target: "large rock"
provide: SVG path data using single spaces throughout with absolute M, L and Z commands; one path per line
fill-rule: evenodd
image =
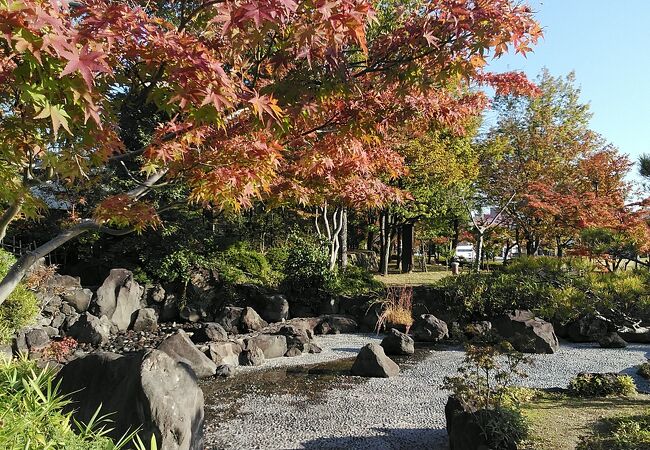
M 202 352 L 198 350 L 183 330 L 179 330 L 174 334 L 165 339 L 158 347 L 159 350 L 164 352 L 179 362 L 185 364 L 191 368 L 198 378 L 205 378 L 213 376 L 216 371 L 216 364 Z
M 241 319 L 244 309 L 240 307 L 229 307 L 224 308 L 215 320 L 218 323 L 230 334 L 238 334 L 240 330 Z
M 574 342 L 597 342 L 610 331 L 615 331 L 612 322 L 605 318 L 597 314 L 588 314 L 572 322 L 571 322 L 565 326 L 564 333 L 568 339 Z
M 230 365 L 235 366 L 239 364 L 239 355 L 242 351 L 242 346 L 235 342 L 213 342 L 208 345 L 208 349 L 207 353 L 212 361 L 217 365 L 227 364 Z
M 251 332 L 258 331 L 266 327 L 268 323 L 262 319 L 258 313 L 254 309 L 250 307 L 245 307 L 242 312 L 240 319 L 240 331 L 247 333 Z
M 599 343 L 600 347 L 605 348 L 624 348 L 628 346 L 625 340 L 621 338 L 617 332 L 610 332 L 603 336 L 599 339 Z
M 239 357 L 239 361 L 240 365 L 245 366 L 259 366 L 263 364 L 265 357 L 263 351 L 259 348 L 255 346 L 251 346 L 250 348 L 245 349 L 240 353 Z
M 492 321 L 493 326 L 497 333 L 509 342 L 518 351 L 526 353 L 554 353 L 559 347 L 559 343 L 552 324 L 541 319 L 535 317 L 531 311 L 517 310 L 510 314 L 505 315 Z
M 391 329 L 386 337 L 382 341 L 380 345 L 382 346 L 386 355 L 412 355 L 415 351 L 413 339 L 407 335 L 395 329 Z
M 110 414 L 109 436 L 116 439 L 142 426 L 140 433 L 143 442 L 149 444 L 152 435 L 156 437 L 157 448 L 168 450 L 203 450 L 204 397 L 194 374 L 163 352 L 153 350 L 123 356 L 105 352 L 92 354 L 72 361 L 58 373 L 59 389 L 72 402 L 64 407 L 64 412 L 72 414 L 74 419 L 87 424 L 101 405 L 100 416 Z
M 467 409 L 461 402 L 454 397 L 449 397 L 445 407 L 446 428 L 449 440 L 449 450 L 486 450 L 490 448 L 482 428 L 477 419 L 476 411 Z
M 194 332 L 191 338 L 194 343 L 216 342 L 221 341 L 227 341 L 228 335 L 225 329 L 218 323 L 213 322 L 209 322 L 204 324 L 199 328 L 194 330 Z
M 618 330 L 619 336 L 624 340 L 629 343 L 650 343 L 650 328 L 646 327 L 631 328 L 629 327 L 623 327 Z
M 286 325 L 281 327 L 277 334 L 285 336 L 287 345 L 287 350 L 295 349 L 301 352 L 308 351 L 312 340 L 313 334 L 308 329 L 304 329 L 294 325 Z
M 280 294 L 265 297 L 264 304 L 259 313 L 264 320 L 271 323 L 274 322 L 281 322 L 288 319 L 289 315 L 289 304 L 286 298 Z
M 245 340 L 246 348 L 252 347 L 256 347 L 261 349 L 266 359 L 269 359 L 281 357 L 285 355 L 288 349 L 286 336 L 282 335 L 274 335 L 263 334 L 251 337 Z
M 133 273 L 125 269 L 112 269 L 102 285 L 97 291 L 96 296 L 95 308 L 94 310 L 97 316 L 105 316 L 111 320 L 121 332 L 127 330 L 132 320 L 132 314 L 140 308 L 140 301 L 143 295 L 144 290 L 133 278 Z
M 87 289 L 74 289 L 76 290 L 69 291 L 62 294 L 62 298 L 68 303 L 74 307 L 77 312 L 82 313 L 88 310 L 93 294 L 91 290 Z
M 351 333 L 358 332 L 359 326 L 354 318 L 348 316 L 338 315 L 327 315 L 322 317 L 322 319 L 318 326 L 314 330 L 314 334 L 330 334 Z
M 41 328 L 35 328 L 26 332 L 25 335 L 26 344 L 30 351 L 42 349 L 50 343 L 50 337 L 45 329 Z
M 144 331 L 148 332 L 152 332 L 157 331 L 158 327 L 158 316 L 156 312 L 153 308 L 144 308 L 138 310 L 135 314 L 135 318 L 133 324 L 133 330 L 137 332 Z
M 86 343 L 94 345 L 99 345 L 108 342 L 110 336 L 111 322 L 104 316 L 99 318 L 87 312 L 80 315 L 78 319 L 70 326 L 66 334 L 81 343 Z
M 351 369 L 351 374 L 366 377 L 381 377 L 386 378 L 396 376 L 400 373 L 399 366 L 386 355 L 382 346 L 376 343 L 370 343 L 363 347 L 358 354 L 356 359 Z
M 447 323 L 430 314 L 421 314 L 416 320 L 412 327 L 412 332 L 416 341 L 431 342 L 436 342 L 449 337 L 449 333 Z

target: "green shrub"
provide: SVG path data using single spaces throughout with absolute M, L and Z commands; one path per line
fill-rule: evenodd
M 68 414 L 63 414 L 62 409 L 68 402 L 58 394 L 54 382 L 54 372 L 50 370 L 39 370 L 34 362 L 23 359 L 11 362 L 0 359 L 0 448 L 8 450 L 40 449 L 63 450 L 109 450 L 118 449 L 128 444 L 133 436 L 128 436 L 116 444 L 105 435 L 106 428 L 101 428 L 101 423 L 110 426 L 106 419 L 97 419 L 95 423 L 77 426 Z M 77 434 L 72 429 L 78 429 Z
M 636 393 L 636 388 L 633 380 L 630 376 L 611 373 L 580 373 L 569 382 L 569 391 L 571 395 L 582 397 L 630 396 Z
M 650 450 L 650 409 L 641 414 L 637 415 L 608 419 L 603 421 L 604 427 L 600 428 L 598 433 L 592 436 L 585 436 L 578 445 L 576 450 Z
M 280 275 L 273 271 L 265 255 L 257 251 L 250 249 L 246 243 L 239 243 L 230 247 L 216 258 L 215 266 L 221 277 L 222 281 L 231 284 L 251 283 L 265 285 L 276 285 Z
M 290 294 L 295 294 L 299 296 L 312 295 L 320 293 L 333 282 L 334 273 L 329 270 L 329 259 L 327 246 L 322 242 L 318 240 L 305 237 L 295 236 L 291 238 L 284 267 L 284 278 L 282 287 L 284 291 Z
M 637 368 L 637 373 L 642 377 L 646 379 L 650 379 L 650 361 L 647 361 L 639 366 L 638 370 Z
M 24 283 L 20 283 L 12 293 L 0 306 L 0 343 L 6 342 L 15 332 L 26 326 L 31 324 L 38 313 L 40 309 L 40 305 L 35 295 L 25 287 Z M 9 253 L 0 248 L 0 279 L 4 278 L 10 267 L 15 263 L 15 258 Z
M 372 273 L 358 266 L 350 265 L 345 269 L 337 271 L 329 279 L 329 283 L 325 288 L 333 294 L 349 297 L 354 297 L 368 295 L 377 295 L 382 292 L 385 288 L 383 284 L 375 279 Z
M 526 439 L 529 435 L 529 427 L 523 415 L 519 409 L 508 407 L 496 407 L 492 409 L 484 409 L 477 412 L 477 421 L 485 438 L 489 448 L 494 450 L 518 448 L 518 444 Z

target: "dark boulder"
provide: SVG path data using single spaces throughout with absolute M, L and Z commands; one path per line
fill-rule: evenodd
M 604 317 L 597 314 L 587 314 L 572 322 L 565 325 L 564 332 L 566 338 L 574 342 L 597 342 L 609 332 L 616 330 L 612 322 Z
M 289 348 L 284 356 L 289 357 L 293 357 L 300 356 L 302 355 L 302 351 L 295 347 L 291 347 L 293 348 Z
M 340 315 L 327 315 L 322 317 L 321 322 L 315 327 L 314 332 L 316 334 L 329 334 L 352 333 L 357 332 L 359 328 L 357 321 L 352 317 Z
M 621 327 L 618 331 L 618 333 L 622 339 L 629 343 L 650 343 L 650 328 L 646 327 L 638 327 L 634 328 L 628 327 Z
M 98 318 L 87 312 L 80 315 L 78 319 L 70 326 L 66 334 L 81 343 L 86 343 L 94 345 L 99 345 L 108 342 L 110 337 L 111 323 L 105 316 Z
M 50 343 L 50 337 L 45 329 L 41 328 L 35 328 L 26 332 L 25 335 L 26 344 L 30 351 L 34 351 L 42 349 Z
M 458 400 L 454 397 L 449 397 L 445 407 L 446 428 L 449 440 L 449 450 L 486 450 L 490 449 L 482 428 L 478 422 L 476 412 L 467 408 Z
M 627 342 L 619 336 L 619 334 L 615 332 L 610 332 L 603 336 L 599 339 L 599 343 L 600 347 L 605 348 L 623 348 L 627 347 Z
M 393 328 L 382 341 L 380 345 L 383 347 L 386 355 L 412 355 L 415 351 L 413 339 L 407 335 Z
M 228 333 L 233 334 L 238 334 L 240 330 L 241 319 L 244 309 L 239 307 L 225 307 L 218 316 L 215 320 L 215 322 L 219 323 Z
M 235 367 L 228 364 L 222 364 L 217 367 L 216 371 L 215 376 L 226 378 L 228 378 L 234 375 L 236 371 Z
M 396 376 L 400 373 L 399 366 L 386 355 L 382 346 L 376 343 L 370 343 L 363 347 L 359 352 L 351 369 L 351 375 L 367 377 L 379 377 L 386 378 Z
M 82 289 L 81 288 L 68 291 L 62 294 L 62 298 L 69 304 L 73 306 L 77 312 L 82 313 L 88 310 L 90 305 L 93 294 L 89 289 Z
M 447 323 L 430 314 L 422 314 L 417 318 L 412 327 L 412 333 L 416 341 L 429 342 L 436 342 L 449 337 L 449 333 Z
M 270 323 L 275 322 L 281 322 L 287 320 L 289 316 L 289 303 L 284 295 L 278 294 L 266 297 L 263 306 L 259 312 L 260 316 L 266 321 Z
M 204 399 L 193 372 L 175 361 L 163 352 L 154 350 L 122 356 L 105 352 L 91 354 L 74 360 L 62 368 L 55 381 L 60 382 L 59 391 L 72 402 L 64 407 L 64 412 L 69 413 L 79 422 L 88 423 L 101 406 L 100 416 L 110 414 L 109 436 L 116 439 L 142 426 L 139 434 L 143 442 L 150 443 L 152 434 L 156 439 L 158 448 L 174 450 L 203 450 L 203 439 Z
M 199 328 L 195 329 L 193 334 L 191 338 L 194 343 L 214 342 L 223 341 L 227 341 L 228 335 L 225 329 L 218 323 L 213 322 L 209 322 L 204 324 Z
M 198 378 L 205 378 L 213 376 L 216 371 L 216 366 L 214 362 L 204 354 L 198 350 L 183 330 L 179 330 L 174 334 L 167 338 L 158 346 L 158 350 L 162 351 L 179 362 L 185 364 L 192 369 Z
M 536 317 L 531 311 L 517 310 L 512 313 L 499 317 L 492 321 L 492 324 L 497 333 L 510 343 L 515 350 L 526 353 L 554 353 L 559 347 L 559 343 L 552 324 Z

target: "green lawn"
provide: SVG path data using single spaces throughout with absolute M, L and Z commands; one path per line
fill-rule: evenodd
M 531 426 L 532 436 L 532 442 L 528 449 L 543 450 L 574 450 L 582 437 L 592 435 L 602 427 L 601 419 L 638 414 L 644 410 L 650 408 L 650 395 L 637 394 L 636 396 L 625 398 L 621 397 L 603 398 L 576 398 L 558 394 L 543 394 L 541 397 L 523 406 L 523 412 Z
M 392 270 L 387 276 L 375 275 L 375 279 L 383 283 L 388 286 L 409 286 L 430 285 L 445 277 L 450 275 L 451 271 L 441 270 L 438 266 L 435 269 L 427 272 L 415 272 L 405 274 L 399 273 L 395 270 Z

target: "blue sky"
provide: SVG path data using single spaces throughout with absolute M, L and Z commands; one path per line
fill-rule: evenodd
M 650 153 L 650 0 L 529 0 L 528 4 L 536 11 L 536 17 L 544 29 L 544 37 L 525 59 L 520 55 L 508 55 L 489 63 L 492 71 L 522 70 L 533 80 L 543 67 L 547 67 L 552 74 L 556 76 L 575 71 L 577 84 L 581 89 L 582 100 L 590 104 L 593 117 L 590 126 L 634 160 L 642 153 Z

